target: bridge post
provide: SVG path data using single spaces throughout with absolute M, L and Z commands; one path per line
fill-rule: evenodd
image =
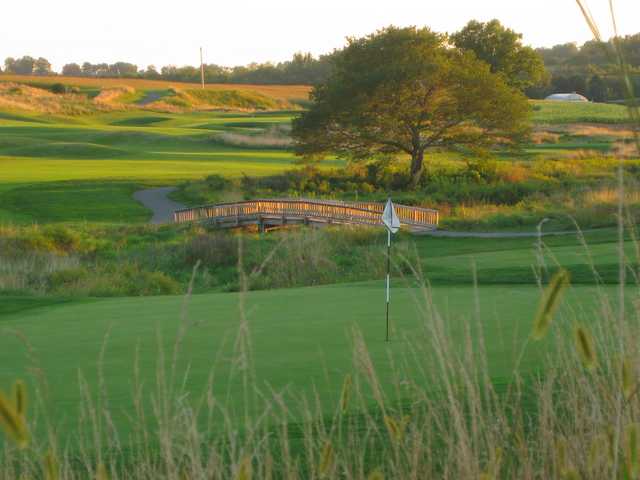
M 265 231 L 265 226 L 264 221 L 262 216 L 259 216 L 258 219 L 258 225 L 259 233 L 264 233 Z

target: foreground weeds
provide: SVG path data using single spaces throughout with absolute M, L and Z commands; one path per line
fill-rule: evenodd
M 0 226 L 0 293 L 79 297 L 88 296 L 132 296 L 177 294 L 185 290 L 190 278 L 191 268 L 199 261 L 203 264 L 195 280 L 194 291 L 237 291 L 240 287 L 240 277 L 237 270 L 239 241 L 244 242 L 244 265 L 251 274 L 247 285 L 249 290 L 306 286 L 380 278 L 383 274 L 383 264 L 375 259 L 383 253 L 384 235 L 375 229 L 326 228 L 317 230 L 296 228 L 261 235 L 257 233 L 239 234 L 235 232 L 211 230 L 201 226 L 124 226 L 59 225 L 55 226 Z M 409 254 L 408 242 L 400 241 L 396 251 Z

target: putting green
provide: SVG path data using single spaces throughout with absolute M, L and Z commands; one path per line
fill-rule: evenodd
M 353 369 L 352 333 L 354 328 L 362 330 L 373 362 L 385 387 L 390 389 L 391 359 L 399 362 L 404 355 L 411 356 L 411 343 L 429 345 L 425 322 L 433 322 L 432 317 L 423 315 L 424 301 L 419 289 L 397 286 L 392 291 L 392 342 L 384 342 L 384 299 L 382 282 L 368 282 L 335 286 L 252 292 L 247 294 L 245 308 L 249 315 L 251 357 L 257 386 L 280 392 L 312 394 L 315 387 L 323 405 L 330 409 L 335 404 L 344 375 Z M 68 431 L 77 415 L 79 400 L 78 371 L 95 389 L 99 378 L 97 367 L 101 348 L 105 344 L 103 371 L 110 405 L 121 425 L 126 425 L 126 412 L 132 409 L 131 395 L 136 347 L 140 353 L 140 373 L 149 394 L 155 384 L 159 342 L 170 350 L 181 321 L 183 297 L 148 297 L 65 302 L 48 305 L 25 298 L 3 298 L 5 313 L 0 315 L 0 387 L 6 390 L 15 378 L 28 378 L 31 364 L 23 342 L 10 331 L 18 331 L 33 351 L 38 367 L 42 369 L 50 390 L 49 404 L 63 431 Z M 194 395 L 204 391 L 210 371 L 215 370 L 214 391 L 221 399 L 229 398 L 235 408 L 241 408 L 243 395 L 240 374 L 228 376 L 235 359 L 234 347 L 239 325 L 239 294 L 208 294 L 194 296 L 188 300 L 188 319 L 191 323 L 182 345 L 180 372 L 188 372 L 186 386 Z M 510 375 L 530 329 L 539 296 L 536 286 L 498 286 L 482 287 L 479 291 L 479 320 L 486 342 L 488 364 L 494 383 L 503 384 Z M 465 332 L 476 312 L 473 286 L 437 286 L 430 292 L 455 345 L 463 345 Z M 553 331 L 570 326 L 575 317 L 587 322 L 596 310 L 596 286 L 572 287 Z M 548 351 L 549 343 L 529 344 L 523 358 L 522 373 L 530 373 L 542 368 L 541 355 Z

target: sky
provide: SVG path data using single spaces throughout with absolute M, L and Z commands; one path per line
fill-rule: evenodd
M 141 66 L 199 65 L 199 47 L 203 46 L 205 62 L 228 66 L 259 62 L 288 60 L 296 51 L 309 52 L 318 55 L 344 46 L 346 37 L 365 35 L 385 26 L 427 26 L 436 31 L 451 32 L 461 29 L 470 19 L 485 21 L 496 18 L 509 27 L 523 34 L 523 43 L 537 47 L 569 42 L 581 43 L 592 38 L 574 0 L 323 0 L 311 2 L 303 0 L 116 0 L 1 0 L 3 20 L 0 24 L 0 63 L 8 56 L 42 56 L 50 60 L 57 71 L 66 63 L 127 61 Z M 620 34 L 640 33 L 640 0 L 615 0 Z M 611 21 L 608 8 L 609 0 L 586 0 L 605 37 L 612 35 Z

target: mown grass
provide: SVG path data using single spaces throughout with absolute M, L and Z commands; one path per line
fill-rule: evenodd
M 537 123 L 550 123 L 554 124 L 569 123 L 628 123 L 629 119 L 626 107 L 622 105 L 598 103 L 586 102 L 573 102 L 573 103 L 554 101 L 532 101 L 533 113 L 533 121 Z
M 285 131 L 295 112 L 220 112 L 162 113 L 133 110 L 124 112 L 107 112 L 71 117 L 34 112 L 7 112 L 0 120 L 0 183 L 16 185 L 16 191 L 2 209 L 4 220 L 64 221 L 64 211 L 56 212 L 53 206 L 48 211 L 52 214 L 24 215 L 29 209 L 29 198 L 17 199 L 21 192 L 58 190 L 64 185 L 86 191 L 81 184 L 95 182 L 114 183 L 113 194 L 129 194 L 116 185 L 123 183 L 146 185 L 171 185 L 204 178 L 212 174 L 233 178 L 277 175 L 294 167 L 294 158 Z M 533 177 L 546 175 L 537 160 L 542 158 L 559 159 L 572 155 L 587 159 L 582 166 L 568 165 L 572 171 L 583 170 L 586 176 L 600 175 L 601 168 L 584 167 L 601 163 L 598 156 L 611 155 L 621 132 L 598 131 L 596 136 L 583 134 L 569 125 L 556 142 L 534 144 L 517 154 L 499 158 L 502 173 L 498 182 L 517 182 L 524 169 L 533 172 Z M 547 102 L 534 112 L 534 122 L 576 122 L 586 109 L 605 123 L 609 117 L 601 115 L 602 106 L 594 104 L 557 106 Z M 468 170 L 469 159 L 459 154 L 438 153 L 428 156 L 430 176 L 456 177 Z M 444 203 L 442 198 L 450 198 L 450 190 L 465 191 L 455 181 L 441 196 L 429 194 L 421 201 L 443 210 L 443 218 L 460 219 L 455 228 L 472 228 L 477 218 L 464 218 Z M 193 196 L 198 186 L 180 192 L 180 199 L 189 203 L 203 203 L 215 199 L 205 191 Z M 519 228 L 521 220 L 490 221 L 484 228 Z M 482 203 L 492 204 L 492 190 L 505 190 L 505 185 L 481 187 Z M 392 177 L 373 187 L 380 190 L 382 197 L 396 188 Z M 86 214 L 97 219 L 115 219 L 113 213 L 99 211 L 100 202 L 90 202 L 96 209 L 92 215 Z M 132 213 L 138 208 L 133 199 L 122 196 L 116 203 Z M 334 195 L 325 185 L 309 183 L 313 195 Z M 346 195 L 366 195 L 371 185 L 353 186 Z M 475 198 L 451 198 L 450 202 L 470 206 L 479 201 Z M 321 164 L 322 168 L 334 168 L 345 163 L 330 159 Z M 216 90 L 194 91 L 193 95 L 217 96 Z M 440 190 L 440 178 L 430 178 L 428 183 Z M 307 191 L 271 193 L 276 194 L 310 195 Z M 132 214 L 129 221 L 136 222 L 144 217 Z M 507 214 L 513 206 L 497 206 Z M 65 220 L 76 221 L 80 216 L 72 214 Z M 540 219 L 532 217 L 524 223 L 530 225 Z M 25 205 L 19 212 L 12 207 L 21 203 Z M 480 217 L 487 218 L 491 214 L 479 213 Z M 55 182 L 52 187 L 43 184 Z
M 235 129 L 224 125 L 230 122 L 239 125 L 260 120 L 267 125 L 287 122 L 291 115 L 255 116 L 248 114 L 158 114 L 137 112 L 133 113 L 112 113 L 99 116 L 68 119 L 32 114 L 0 120 L 0 184 L 4 185 L 1 195 L 5 195 L 1 207 L 5 219 L 47 221 L 106 220 L 134 222 L 146 220 L 146 215 L 140 215 L 140 206 L 131 198 L 132 188 L 123 189 L 120 185 L 174 184 L 181 181 L 200 178 L 214 172 L 230 177 L 275 174 L 291 167 L 293 156 L 289 151 L 255 148 L 249 151 L 240 147 L 221 145 L 212 138 L 214 134 Z M 96 193 L 108 193 L 108 197 L 89 198 L 88 184 L 96 186 L 96 182 L 104 182 Z M 57 192 L 48 204 L 44 198 L 52 191 Z M 80 213 L 72 213 L 76 204 Z M 83 205 L 74 203 L 83 198 Z
M 288 391 L 295 395 L 311 395 L 316 389 L 323 408 L 329 410 L 338 400 L 342 381 L 350 369 L 352 351 L 349 333 L 355 327 L 362 330 L 382 385 L 389 395 L 393 390 L 391 355 L 398 362 L 409 346 L 408 339 L 421 339 L 424 334 L 419 305 L 415 298 L 419 291 L 395 284 L 391 314 L 393 342 L 384 343 L 384 292 L 381 283 L 370 283 L 257 292 L 245 297 L 252 339 L 252 358 L 256 377 L 276 391 Z M 140 376 L 152 382 L 156 366 L 158 334 L 162 337 L 165 348 L 169 349 L 179 329 L 182 304 L 181 297 L 164 296 L 144 299 L 125 298 L 35 307 L 3 315 L 1 325 L 5 330 L 0 351 L 0 384 L 7 385 L 15 378 L 26 378 L 30 362 L 22 342 L 7 332 L 16 328 L 37 354 L 42 374 L 51 381 L 49 392 L 53 418 L 59 418 L 59 433 L 66 438 L 75 428 L 72 422 L 82 400 L 76 379 L 80 367 L 93 390 L 97 387 L 99 376 L 95 362 L 107 335 L 103 367 L 112 410 L 117 413 L 117 425 L 127 433 L 125 412 L 131 409 L 129 392 L 137 348 L 139 352 Z M 510 377 L 519 353 L 529 333 L 529 325 L 540 294 L 536 285 L 483 286 L 478 308 L 486 337 L 492 339 L 486 346 L 492 382 L 501 383 Z M 237 294 L 193 295 L 188 304 L 189 320 L 194 326 L 181 342 L 186 354 L 181 360 L 182 368 L 191 365 L 186 389 L 196 396 L 206 384 L 210 369 L 217 360 L 233 356 L 233 340 L 239 321 Z M 472 286 L 443 286 L 432 289 L 434 302 L 447 318 L 453 343 L 462 344 L 466 326 L 474 311 Z M 564 313 L 568 318 L 578 310 L 585 324 L 593 321 L 598 300 L 596 286 L 574 287 Z M 230 362 L 221 360 L 214 392 L 216 396 L 227 397 L 230 406 L 242 402 L 242 382 L 226 382 Z M 549 344 L 530 350 L 523 360 L 521 374 L 539 372 Z M 5 302 L 17 309 L 23 307 L 23 298 L 5 298 Z M 252 417 L 257 417 L 260 411 L 251 411 Z M 606 295 L 613 295 L 614 290 L 606 289 Z M 286 355 L 281 349 L 286 341 Z

